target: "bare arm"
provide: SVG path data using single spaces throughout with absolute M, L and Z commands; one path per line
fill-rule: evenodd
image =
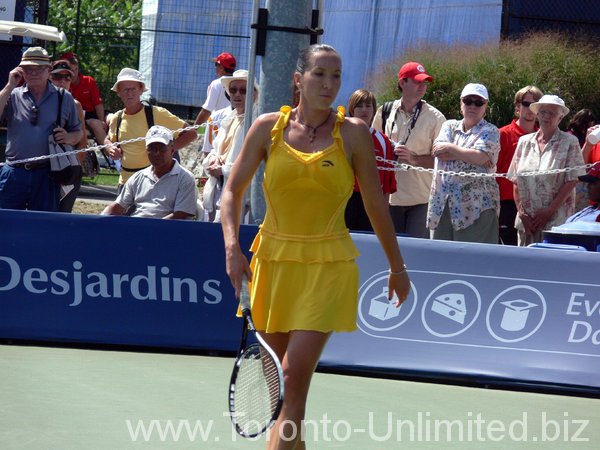
M 182 220 L 189 219 L 193 217 L 193 215 L 186 212 L 180 211 L 176 211 L 172 213 L 167 215 L 168 216 L 163 217 L 163 219 L 175 219 Z
M 475 165 L 487 167 L 490 167 L 491 163 L 490 157 L 488 153 L 474 149 L 462 147 L 452 143 L 446 142 L 438 142 L 433 145 L 433 154 L 434 156 L 444 160 L 460 160 Z
M 374 230 L 383 248 L 389 263 L 390 271 L 398 274 L 389 276 L 388 283 L 390 300 L 396 294 L 398 298 L 397 307 L 407 298 L 410 287 L 410 281 L 408 275 L 404 269 L 404 262 L 398 244 L 397 239 L 387 204 L 383 195 L 373 153 L 373 143 L 368 129 L 365 124 L 356 119 L 351 118 L 346 120 L 342 128 L 342 133 L 344 140 L 344 144 L 351 155 L 353 167 L 358 180 L 364 205 Z
M 105 113 L 105 112 L 103 104 L 102 102 L 94 107 L 95 112 L 98 119 L 104 123 Z
M 239 241 L 240 215 L 241 217 L 243 195 L 249 184 L 261 161 L 265 159 L 267 154 L 267 148 L 271 139 L 271 131 L 280 113 L 271 113 L 258 118 L 251 127 L 244 141 L 241 152 L 233 166 L 228 180 L 222 191 L 221 200 L 221 220 L 225 245 L 227 273 L 236 291 L 236 296 L 239 296 L 241 286 L 242 274 L 245 273 L 250 280 L 251 273 L 248 262 L 241 249 Z
M 8 81 L 4 88 L 0 92 L 0 118 L 3 113 L 7 103 L 14 88 L 17 87 L 20 82 L 23 78 L 22 71 L 18 66 L 9 73 Z
M 178 150 L 194 141 L 198 136 L 196 130 L 187 130 L 180 133 L 173 143 L 176 150 Z
M 211 112 L 211 111 L 201 108 L 199 112 L 195 121 L 195 125 L 199 125 L 207 121 L 210 116 Z
M 119 203 L 114 202 L 105 207 L 101 214 L 104 215 L 112 215 L 116 216 L 123 215 L 126 211 L 124 207 L 119 204 Z

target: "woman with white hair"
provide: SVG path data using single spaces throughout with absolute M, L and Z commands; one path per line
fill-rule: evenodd
M 579 166 L 584 164 L 579 142 L 575 136 L 558 129 L 560 123 L 569 110 L 562 99 L 555 95 L 544 95 L 539 101 L 531 104 L 530 108 L 537 116 L 539 124 L 539 131 L 520 137 L 509 171 L 514 185 L 514 195 L 518 213 L 514 223 L 518 231 L 518 242 L 521 247 L 542 241 L 542 232 L 549 229 L 553 226 L 562 224 L 575 211 L 575 188 L 579 175 L 578 171 L 568 171 L 555 174 L 531 175 L 521 175 L 525 172 L 535 172 Z

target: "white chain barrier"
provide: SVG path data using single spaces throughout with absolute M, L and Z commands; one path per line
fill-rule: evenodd
M 388 160 L 380 156 L 375 156 L 377 161 L 393 167 L 378 167 L 379 170 L 392 171 L 405 171 L 412 170 L 434 174 L 452 175 L 462 177 L 503 178 L 509 179 L 512 177 L 507 173 L 491 173 L 446 171 L 437 169 L 420 167 L 405 163 L 401 163 L 394 160 Z M 46 155 L 8 162 L 0 162 L 0 167 L 6 164 L 11 165 L 22 164 L 36 162 L 56 157 L 104 149 L 113 146 L 118 146 L 145 140 L 145 136 L 117 142 L 110 144 L 103 144 L 75 150 L 67 151 L 62 154 L 58 154 Z M 573 171 L 580 171 L 589 169 L 595 164 L 589 163 L 584 165 L 557 169 L 551 169 L 542 171 L 520 172 L 518 176 L 535 176 L 566 173 Z M 174 134 L 203 127 L 203 124 L 172 130 Z
M 0 168 L 4 165 L 13 165 L 37 162 L 56 157 L 76 154 L 90 151 L 101 150 L 113 146 L 118 146 L 145 140 L 145 136 L 112 143 L 113 144 L 103 144 L 80 149 L 76 149 L 65 152 L 61 154 L 44 155 L 25 159 L 6 162 L 0 162 Z M 171 131 L 174 133 L 179 133 L 190 130 L 196 130 L 204 126 L 204 124 L 199 125 L 195 125 L 182 128 Z
M 399 162 L 394 160 L 388 160 L 380 156 L 376 156 L 377 161 L 394 167 L 378 167 L 379 170 L 394 171 L 403 171 L 414 170 L 418 172 L 424 172 L 434 174 L 453 175 L 463 177 L 502 178 L 511 179 L 514 175 L 506 173 L 491 173 L 446 171 L 437 169 L 421 167 Z M 559 169 L 552 169 L 541 171 L 519 172 L 517 176 L 535 176 L 565 173 L 573 171 L 581 171 L 584 169 L 588 169 L 594 165 L 594 163 L 589 163 L 584 165 L 572 167 L 568 167 Z

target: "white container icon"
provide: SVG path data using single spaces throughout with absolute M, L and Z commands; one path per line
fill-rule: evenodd
M 520 299 L 502 302 L 500 303 L 506 307 L 505 308 L 500 326 L 503 330 L 510 331 L 520 331 L 524 329 L 531 309 L 538 306 L 537 304 Z
M 376 318 L 383 321 L 397 317 L 400 313 L 400 307 L 396 307 L 397 297 L 395 294 L 391 302 L 388 298 L 389 291 L 387 286 L 382 287 L 382 293 L 371 299 L 369 307 L 369 316 Z

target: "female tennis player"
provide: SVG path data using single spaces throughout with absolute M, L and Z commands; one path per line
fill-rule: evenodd
M 398 307 L 409 294 L 409 280 L 377 173 L 372 140 L 367 125 L 360 119 L 344 117 L 344 108 L 332 111 L 331 106 L 341 86 L 342 65 L 339 53 L 329 45 L 316 44 L 303 50 L 298 59 L 294 81 L 300 92 L 298 108 L 282 107 L 280 112 L 261 115 L 251 127 L 223 192 L 221 202 L 227 271 L 238 296 L 244 272 L 251 281 L 251 309 L 256 327 L 281 360 L 285 379 L 285 394 L 282 412 L 271 431 L 268 442 L 268 449 L 306 449 L 300 434 L 311 377 L 331 332 L 353 331 L 356 327 L 358 295 L 358 270 L 355 260 L 358 254 L 344 222 L 344 208 L 353 190 L 354 176 L 358 179 L 366 210 L 389 262 L 389 299 L 396 295 Z M 250 265 L 240 248 L 238 236 L 243 195 L 262 159 L 266 161 L 264 186 L 267 208 L 265 219 L 251 248 L 254 254 Z

